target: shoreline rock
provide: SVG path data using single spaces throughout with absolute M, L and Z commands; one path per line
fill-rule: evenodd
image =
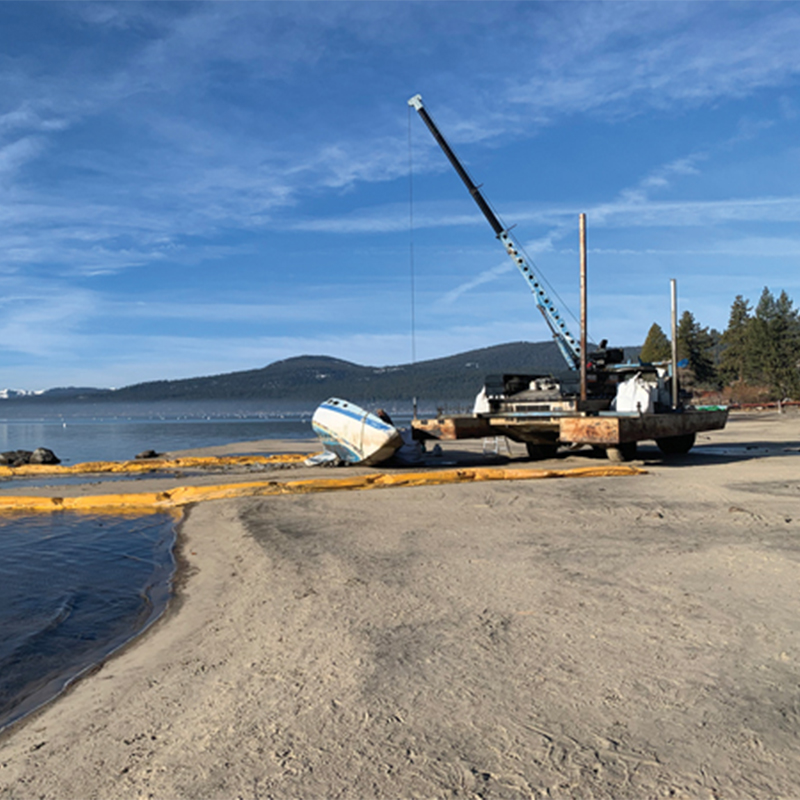
M 61 460 L 50 449 L 41 447 L 32 451 L 22 450 L 8 451 L 0 453 L 0 465 L 15 467 L 31 464 L 60 464 Z

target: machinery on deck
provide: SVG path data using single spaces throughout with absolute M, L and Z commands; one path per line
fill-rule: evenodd
M 637 440 L 654 438 L 664 453 L 688 452 L 694 443 L 696 431 L 724 427 L 728 409 L 686 414 L 671 402 L 671 369 L 652 365 L 626 363 L 623 350 L 609 347 L 604 339 L 597 350 L 585 356 L 585 398 L 579 392 L 577 372 L 582 366 L 581 346 L 572 334 L 539 278 L 465 169 L 425 108 L 419 94 L 407 101 L 417 112 L 439 145 L 527 283 L 568 367 L 565 373 L 489 375 L 477 399 L 473 414 L 434 420 L 414 420 L 413 427 L 420 438 L 473 438 L 502 435 L 526 443 L 530 458 L 546 458 L 554 455 L 560 443 L 586 443 L 607 449 L 609 457 L 626 461 L 635 455 Z M 619 422 L 623 418 L 637 417 L 638 422 Z M 597 416 L 604 417 L 603 424 L 598 424 Z

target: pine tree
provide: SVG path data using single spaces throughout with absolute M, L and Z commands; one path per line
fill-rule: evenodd
M 770 327 L 775 316 L 775 300 L 767 286 L 763 291 L 747 329 L 746 344 L 745 376 L 748 383 L 752 385 L 771 385 L 771 364 L 773 359 L 772 346 L 770 340 Z
M 649 363 L 667 360 L 671 357 L 671 345 L 669 340 L 662 329 L 657 323 L 653 323 L 647 335 L 639 356 L 640 360 L 645 363 Z
M 723 348 L 722 343 L 722 333 L 714 328 L 708 329 L 709 343 L 709 349 L 708 354 L 711 359 L 715 373 L 716 378 L 719 378 L 720 357 Z
M 786 292 L 782 291 L 777 301 L 766 286 L 756 308 L 748 341 L 749 360 L 754 378 L 770 387 L 771 393 L 781 399 L 800 395 L 800 372 L 797 365 L 800 360 L 800 318 Z
M 736 381 L 742 382 L 746 379 L 748 353 L 747 349 L 748 329 L 751 322 L 749 301 L 741 295 L 737 295 L 731 307 L 728 326 L 720 339 L 724 347 L 720 359 L 720 376 L 727 384 Z
M 796 397 L 800 395 L 800 316 L 785 291 L 782 291 L 776 304 L 776 318 L 773 325 L 773 336 L 776 348 L 775 383 L 779 391 L 781 398 Z
M 676 336 L 678 356 L 679 360 L 687 359 L 689 371 L 697 383 L 708 383 L 714 381 L 716 377 L 711 351 L 714 343 L 708 329 L 700 326 L 689 311 L 684 311 L 679 322 Z

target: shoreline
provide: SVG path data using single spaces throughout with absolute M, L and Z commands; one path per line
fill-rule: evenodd
M 148 578 L 126 595 L 122 594 L 109 599 L 106 594 L 107 602 L 115 604 L 130 597 L 139 596 L 142 605 L 126 627 L 107 631 L 99 636 L 89 627 L 79 628 L 80 633 L 73 633 L 79 646 L 85 640 L 97 642 L 94 650 L 69 651 L 64 654 L 60 669 L 51 667 L 38 676 L 29 674 L 15 695 L 4 695 L 4 712 L 0 718 L 0 738 L 66 692 L 75 684 L 90 674 L 102 664 L 133 643 L 158 621 L 167 610 L 173 598 L 172 588 L 178 569 L 176 554 L 180 519 L 170 519 L 170 513 L 161 513 L 158 527 L 163 531 L 153 552 L 152 570 Z M 48 660 L 47 652 L 52 652 L 53 645 L 45 641 L 44 648 L 33 652 L 30 657 Z M 46 635 L 47 627 L 32 631 L 35 636 Z M 113 617 L 100 619 L 101 625 L 110 626 Z M 121 520 L 112 514 L 110 523 L 118 525 Z M 79 582 L 72 591 L 79 594 L 81 587 Z M 78 619 L 85 613 L 79 610 Z M 120 552 L 119 559 L 127 557 Z M 106 517 L 102 514 L 91 517 Z M 129 527 L 126 534 L 132 534 Z
M 179 497 L 188 493 L 186 500 L 177 500 L 176 505 L 166 505 L 164 500 L 169 493 L 135 493 L 59 498 L 57 511 L 115 515 L 116 501 L 122 502 L 117 513 L 136 515 L 137 498 L 142 497 L 140 514 L 155 513 L 173 513 L 179 517 L 172 527 L 174 532 L 169 550 L 169 561 L 155 572 L 156 580 L 145 587 L 149 612 L 143 614 L 127 636 L 99 647 L 89 663 L 50 676 L 47 682 L 28 695 L 0 723 L 0 736 L 66 692 L 76 683 L 144 635 L 168 610 L 178 598 L 171 588 L 182 578 L 180 532 L 186 516 L 182 510 L 207 499 L 223 499 L 227 496 L 264 496 L 273 493 L 275 481 L 263 482 L 236 482 L 221 486 L 184 488 L 175 492 Z M 565 477 L 580 477 L 635 473 L 636 468 L 606 465 L 561 470 L 552 468 L 543 471 L 531 467 L 511 470 L 498 466 L 488 468 L 463 465 L 460 469 L 396 470 L 396 476 L 369 470 L 370 474 L 352 477 L 314 478 L 301 481 L 280 481 L 281 493 L 305 493 L 317 491 L 315 484 L 323 491 L 351 490 L 458 483 L 463 481 L 518 480 Z M 227 453 L 238 449 L 240 445 L 219 446 L 214 456 L 208 457 L 208 448 L 199 449 L 205 456 L 190 455 L 185 452 L 169 456 L 176 464 L 213 458 L 229 459 Z M 25 497 L 0 497 L 0 508 L 4 500 L 14 501 L 13 510 L 19 513 L 49 513 L 50 501 L 38 507 L 36 497 L 28 498 L 29 507 L 19 504 Z M 109 468 L 117 465 L 98 463 L 99 469 L 95 475 L 86 470 L 80 472 L 109 481 L 106 473 L 116 474 L 118 470 Z M 248 444 L 246 449 L 286 449 L 287 441 Z M 223 467 L 252 465 L 234 460 L 219 462 Z M 49 476 L 55 483 L 65 478 L 57 467 Z M 145 504 L 162 502 L 163 508 L 149 510 Z M 132 463 L 130 466 L 147 468 L 148 464 Z M 354 471 L 345 469 L 335 471 L 340 474 Z M 298 468 L 297 462 L 284 462 Z M 463 452 L 456 461 L 465 460 Z M 467 461 L 477 461 L 473 454 Z M 137 468 L 135 474 L 145 471 Z
M 330 797 L 348 791 L 359 796 L 564 796 L 648 796 L 670 790 L 677 796 L 790 794 L 800 779 L 796 741 L 799 709 L 789 701 L 800 676 L 795 582 L 800 575 L 793 534 L 800 519 L 796 418 L 738 420 L 703 442 L 717 453 L 666 464 L 644 460 L 649 476 L 423 487 L 399 491 L 207 501 L 190 508 L 177 530 L 175 589 L 166 611 L 150 628 L 52 702 L 0 734 L 0 797 Z M 570 455 L 554 460 L 556 467 L 592 460 Z

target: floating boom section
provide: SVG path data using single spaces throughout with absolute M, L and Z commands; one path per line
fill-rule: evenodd
M 408 102 L 418 113 L 445 154 L 499 239 L 527 282 L 534 296 L 536 302 L 569 368 L 573 370 L 579 369 L 580 361 L 580 345 L 571 334 L 561 316 L 531 267 L 518 250 L 511 238 L 508 231 L 499 220 L 452 150 L 423 105 L 421 95 L 415 95 Z

